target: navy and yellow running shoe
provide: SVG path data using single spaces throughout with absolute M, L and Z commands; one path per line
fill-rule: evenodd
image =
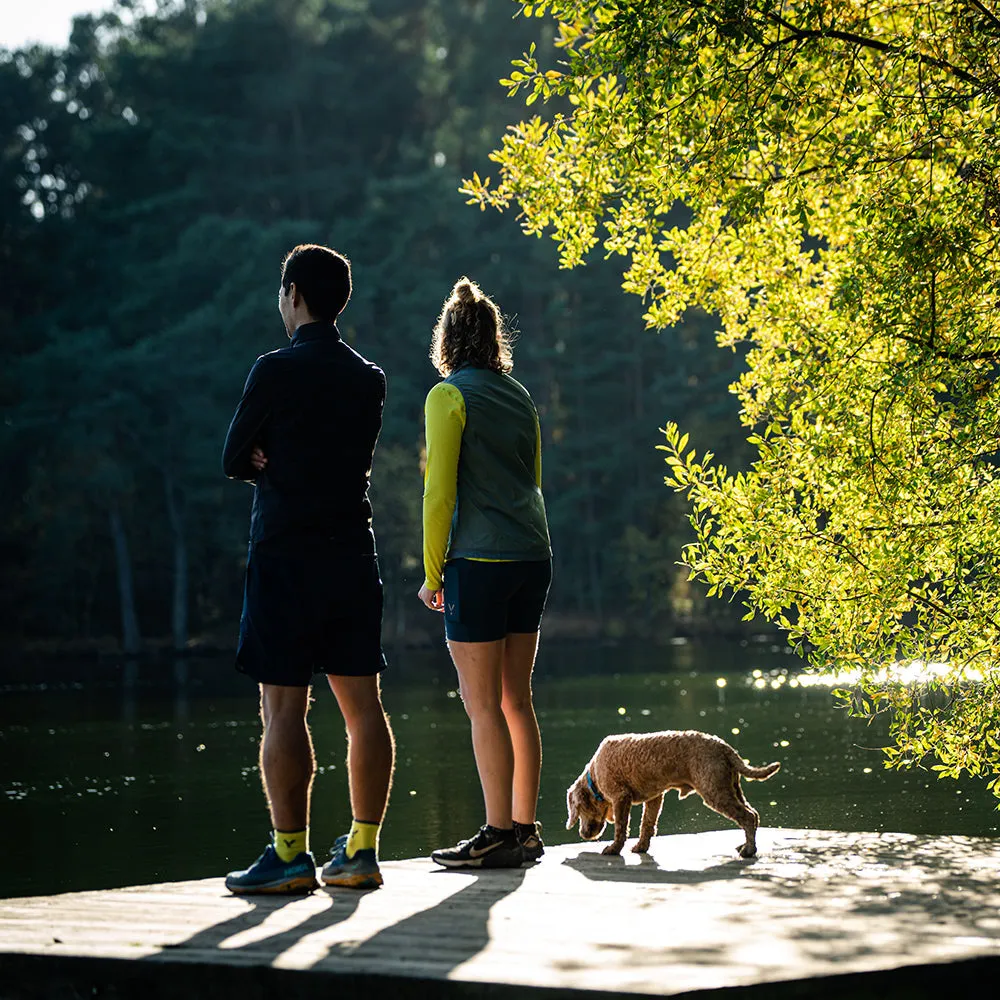
M 358 889 L 376 889 L 383 885 L 383 879 L 377 861 L 375 850 L 371 848 L 356 851 L 353 857 L 348 858 L 346 852 L 348 835 L 344 834 L 337 838 L 331 850 L 331 858 L 322 870 L 321 879 L 325 885 Z
M 235 894 L 286 893 L 309 892 L 317 888 L 315 863 L 311 852 L 300 852 L 291 862 L 285 862 L 280 859 L 273 845 L 269 845 L 262 854 L 247 870 L 230 872 L 225 879 L 225 887 Z

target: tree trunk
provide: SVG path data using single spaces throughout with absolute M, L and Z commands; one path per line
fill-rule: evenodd
M 594 497 L 595 485 L 590 464 L 592 460 L 588 451 L 581 451 L 578 474 L 583 483 L 585 496 L 583 530 L 577 536 L 585 547 L 586 567 L 591 599 L 591 612 L 595 617 L 599 627 L 603 628 L 604 620 L 603 582 L 598 549 L 598 537 L 599 526 Z M 579 440 L 588 444 L 591 440 L 591 432 L 586 382 L 587 374 L 584 368 L 584 359 L 577 353 L 572 374 L 574 384 L 575 414 Z M 572 306 L 574 313 L 580 315 L 580 297 L 577 292 L 573 297 Z M 601 534 L 601 541 L 607 542 Z
M 585 535 L 587 548 L 587 560 L 591 594 L 593 605 L 593 612 L 599 625 L 603 628 L 604 620 L 603 582 L 594 535 L 598 524 L 593 497 L 593 489 L 591 485 L 591 477 L 589 471 L 585 475 L 585 482 L 587 486 L 586 521 L 588 529 Z
M 584 545 L 591 602 L 591 610 L 599 625 L 603 627 L 603 583 L 597 543 L 599 524 L 594 496 L 595 490 L 594 480 L 590 468 L 584 467 L 580 475 L 584 488 L 583 531 L 578 533 L 578 541 Z M 582 441 L 590 440 L 589 422 L 586 415 L 586 401 L 581 388 L 577 395 L 577 414 L 580 437 Z M 590 460 L 586 454 L 582 458 L 581 463 Z
M 291 118 L 293 130 L 293 140 L 296 166 L 299 174 L 299 181 L 296 186 L 299 198 L 299 211 L 301 219 L 311 219 L 311 208 L 307 185 L 303 176 L 303 167 L 306 161 L 307 151 L 301 112 L 297 104 L 293 104 L 291 108 Z
M 123 650 L 129 654 L 137 653 L 141 646 L 141 638 L 135 604 L 135 598 L 131 563 L 124 526 L 117 501 L 113 499 L 109 511 L 109 524 L 114 545 L 119 592 L 122 627 L 122 640 Z
M 393 637 L 393 642 L 397 645 L 401 645 L 406 632 L 406 606 L 402 596 L 404 593 L 409 594 L 410 587 L 403 588 L 401 579 L 400 585 L 394 588 L 396 592 L 395 601 L 395 633 Z
M 174 649 L 179 651 L 186 648 L 188 636 L 188 593 L 189 585 L 188 556 L 182 515 L 177 499 L 174 482 L 168 471 L 163 472 L 166 503 L 173 539 L 174 563 L 174 572 L 171 622 Z

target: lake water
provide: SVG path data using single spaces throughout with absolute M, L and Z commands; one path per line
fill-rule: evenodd
M 256 763 L 259 730 L 255 688 L 224 658 L 161 664 L 4 664 L 0 676 L 0 846 L 7 861 L 0 876 L 0 897 L 214 876 L 250 863 L 265 845 L 269 829 Z M 767 782 L 744 782 L 747 796 L 760 813 L 763 826 L 997 837 L 1000 817 L 984 782 L 939 780 L 930 771 L 886 772 L 877 749 L 885 733 L 837 711 L 827 688 L 794 684 L 802 662 L 779 647 L 766 644 L 685 644 L 662 648 L 543 643 L 536 669 L 536 705 L 543 733 L 544 759 L 539 816 L 547 843 L 572 842 L 577 834 L 565 830 L 565 792 L 607 733 L 697 728 L 723 736 L 755 765 L 781 759 L 783 769 Z M 466 720 L 446 650 L 394 653 L 383 686 L 397 741 L 397 771 L 380 850 L 385 859 L 421 856 L 475 832 L 484 814 Z M 330 690 L 317 686 L 311 717 L 319 771 L 313 793 L 312 846 L 319 859 L 349 824 L 342 723 Z M 692 796 L 682 802 L 670 795 L 661 814 L 660 834 L 732 828 L 734 851 L 741 832 Z

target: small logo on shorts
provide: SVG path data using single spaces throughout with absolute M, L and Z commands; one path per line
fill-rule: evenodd
M 453 603 L 448 603 L 448 605 L 447 605 L 449 613 L 454 613 L 455 609 L 455 604 Z

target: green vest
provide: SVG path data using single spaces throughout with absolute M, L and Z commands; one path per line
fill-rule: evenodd
M 535 478 L 535 463 L 538 444 L 537 414 L 527 390 L 511 377 L 483 368 L 463 367 L 444 380 L 462 393 L 466 414 L 458 466 L 457 497 L 447 558 L 473 558 L 507 560 L 546 560 L 551 554 L 543 496 Z

